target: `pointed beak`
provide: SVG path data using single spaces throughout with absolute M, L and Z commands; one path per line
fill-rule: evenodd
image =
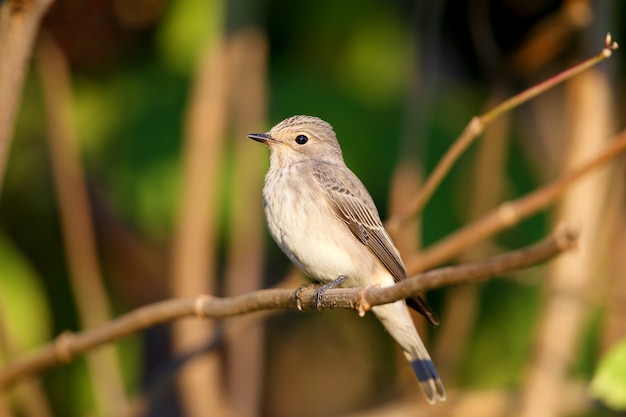
M 278 142 L 276 140 L 271 137 L 268 133 L 251 133 L 253 134 L 248 134 L 247 137 L 254 140 L 262 143 L 267 144 L 274 142 Z

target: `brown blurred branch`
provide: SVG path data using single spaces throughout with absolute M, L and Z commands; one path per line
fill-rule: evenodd
M 573 37 L 592 22 L 594 11 L 589 0 L 566 0 L 555 12 L 547 16 L 532 27 L 522 44 L 507 60 L 506 67 L 518 74 L 527 77 L 545 67 L 553 58 L 566 49 Z
M 224 274 L 225 290 L 224 295 L 229 296 L 257 290 L 263 287 L 265 229 L 262 202 L 260 195 L 265 169 L 265 159 L 258 156 L 263 150 L 239 139 L 249 132 L 264 129 L 266 124 L 267 82 L 267 40 L 261 31 L 253 29 L 242 29 L 229 36 L 232 82 L 231 90 L 233 135 L 233 165 L 231 175 L 231 192 L 228 258 Z M 249 324 L 246 332 L 228 332 L 226 343 L 228 393 L 233 414 L 239 417 L 255 417 L 261 415 L 264 372 L 264 321 L 260 320 Z
M 472 173 L 467 181 L 467 188 L 471 198 L 464 211 L 467 217 L 463 219 L 468 223 L 484 214 L 501 201 L 506 181 L 506 164 L 512 115 L 506 114 L 494 122 L 477 144 Z M 469 343 L 473 340 L 472 334 L 479 316 L 481 290 L 479 286 L 463 286 L 448 290 L 444 307 L 439 313 L 442 325 L 438 328 L 436 341 L 431 351 L 438 365 L 438 371 L 448 386 L 455 383 L 458 369 L 462 362 Z M 465 263 L 483 259 L 499 251 L 494 249 L 494 242 L 486 240 L 469 247 L 458 256 L 458 263 Z M 507 96 L 502 87 L 497 84 L 493 90 L 488 103 L 497 103 Z
M 519 199 L 503 203 L 498 207 L 467 226 L 463 227 L 424 251 L 406 260 L 406 266 L 409 273 L 414 273 L 431 268 L 451 258 L 466 248 L 506 228 L 512 227 L 525 218 L 548 206 L 564 193 L 571 184 L 583 177 L 591 171 L 602 166 L 626 150 L 626 129 L 620 133 L 597 155 L 573 170 L 561 176 L 554 181 Z
M 159 324 L 190 316 L 218 319 L 274 309 L 297 309 L 297 304 L 291 289 L 270 289 L 252 292 L 233 297 L 225 298 L 204 295 L 194 298 L 181 298 L 164 301 L 139 308 L 101 326 L 77 334 L 63 333 L 54 341 L 32 354 L 16 360 L 0 371 L 0 388 L 6 388 L 21 378 L 54 366 L 72 361 L 76 356 L 101 345 Z M 578 238 L 578 232 L 567 226 L 562 226 L 545 240 L 537 244 L 478 262 L 433 270 L 410 278 L 390 287 L 380 288 L 373 287 L 329 290 L 325 293 L 321 308 L 344 308 L 358 310 L 362 315 L 373 306 L 393 302 L 421 291 L 447 286 L 471 283 L 491 278 L 515 270 L 529 267 L 548 260 L 562 252 L 574 247 Z M 313 289 L 301 291 L 301 306 L 303 310 L 317 310 Z
M 91 328 L 110 320 L 112 313 L 100 270 L 95 239 L 95 235 L 85 176 L 80 158 L 77 135 L 74 129 L 74 114 L 71 94 L 70 75 L 64 55 L 52 38 L 47 36 L 42 36 L 36 55 L 36 64 L 40 76 L 46 114 L 48 138 L 53 177 L 57 194 L 66 256 L 70 272 L 70 280 L 80 319 L 84 327 Z M 121 372 L 116 352 L 112 346 L 92 353 L 86 357 L 98 409 L 105 415 L 123 415 L 127 409 L 126 399 Z
M 607 226 L 608 198 L 614 191 L 610 186 L 611 170 L 603 170 L 587 176 L 568 189 L 555 210 L 556 217 L 575 219 L 584 225 L 585 239 L 580 242 L 581 250 L 579 256 L 565 256 L 551 264 L 545 285 L 547 290 L 539 312 L 526 374 L 522 386 L 520 402 L 517 415 L 527 417 L 547 417 L 559 415 L 557 398 L 561 398 L 583 338 L 585 326 L 595 308 L 594 301 L 599 302 L 598 288 L 606 285 L 608 257 Z M 589 155 L 595 153 L 604 146 L 612 123 L 612 102 L 610 82 L 602 71 L 592 70 L 567 85 L 566 114 L 565 122 L 569 131 L 562 165 L 564 170 L 575 165 Z M 604 298 L 601 305 L 605 306 L 607 302 Z
M 421 211 L 436 189 L 459 157 L 467 148 L 484 130 L 489 124 L 499 117 L 562 82 L 584 71 L 611 56 L 612 52 L 618 48 L 617 43 L 612 41 L 610 34 L 607 34 L 604 48 L 600 53 L 516 95 L 506 100 L 488 112 L 471 120 L 461 135 L 453 144 L 444 155 L 424 184 L 420 191 L 410 202 L 401 213 L 387 220 L 387 226 L 390 231 L 394 231 L 401 226 L 403 222 Z
M 177 215 L 170 273 L 171 294 L 175 297 L 188 297 L 202 293 L 215 292 L 217 287 L 216 279 L 219 191 L 222 151 L 226 134 L 227 108 L 230 74 L 229 45 L 218 32 L 213 39 L 208 39 L 201 53 L 191 95 L 186 112 L 182 181 L 179 211 Z M 222 370 L 222 359 L 217 351 L 197 359 L 192 367 L 183 368 L 178 378 L 178 391 L 182 407 L 188 416 L 205 416 L 207 408 L 212 410 L 211 414 L 216 417 L 230 415 L 223 391 Z M 191 351 L 203 345 L 214 336 L 215 330 L 211 323 L 187 322 L 176 322 L 173 331 L 173 347 L 176 353 Z
M 2 190 L 4 175 L 14 128 L 15 118 L 19 105 L 23 83 L 32 51 L 32 46 L 38 31 L 40 20 L 54 0 L 6 0 L 0 2 L 0 139 L 0 191 Z

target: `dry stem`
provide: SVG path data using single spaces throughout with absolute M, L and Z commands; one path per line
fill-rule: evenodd
M 229 245 L 224 277 L 225 286 L 224 295 L 229 296 L 256 290 L 263 287 L 265 230 L 262 203 L 260 196 L 265 168 L 265 159 L 258 156 L 264 149 L 250 145 L 249 141 L 243 140 L 247 133 L 262 129 L 266 123 L 267 83 L 265 70 L 267 66 L 267 42 L 262 32 L 253 29 L 239 31 L 229 36 L 233 86 L 230 92 L 232 104 L 231 110 L 234 128 L 233 161 L 231 191 L 231 223 L 229 229 Z M 261 414 L 264 372 L 264 323 L 259 321 L 248 326 L 247 332 L 230 332 L 226 339 L 228 393 L 233 413 L 240 417 L 257 417 Z
M 506 228 L 511 227 L 520 221 L 541 209 L 546 207 L 566 191 L 571 184 L 593 170 L 603 165 L 626 150 L 626 130 L 624 130 L 600 153 L 574 170 L 563 175 L 554 181 L 517 200 L 506 202 L 472 223 L 458 230 L 429 248 L 425 252 L 413 256 L 406 261 L 407 270 L 411 273 L 429 269 L 450 259 L 464 249 Z
M 474 117 L 466 127 L 461 135 L 444 155 L 431 174 L 420 191 L 406 207 L 402 213 L 389 219 L 386 225 L 391 230 L 395 230 L 405 221 L 421 211 L 436 189 L 459 157 L 467 148 L 484 130 L 489 124 L 499 117 L 562 82 L 580 73 L 602 61 L 610 57 L 612 52 L 618 48 L 617 42 L 612 42 L 610 34 L 606 35 L 605 46 L 601 52 L 590 58 L 506 100 L 490 111 L 478 117 Z
M 94 229 L 85 176 L 80 158 L 77 135 L 74 130 L 70 75 L 64 55 L 51 37 L 43 36 L 36 55 L 36 61 L 40 77 L 45 106 L 53 177 L 58 198 L 66 257 L 70 271 L 71 284 L 82 325 L 87 328 L 94 327 L 110 320 L 112 314 L 99 266 Z M 104 415 L 125 414 L 127 407 L 120 367 L 115 350 L 112 346 L 91 354 L 86 358 L 93 387 L 93 392 L 98 408 Z
M 270 289 L 252 292 L 233 297 L 223 298 L 204 295 L 194 298 L 184 298 L 172 299 L 139 308 L 101 326 L 76 334 L 66 333 L 34 353 L 11 363 L 0 372 L 0 388 L 7 387 L 23 377 L 72 360 L 76 356 L 103 344 L 163 323 L 190 316 L 215 318 L 224 318 L 266 310 L 297 308 L 292 289 Z M 545 261 L 575 246 L 579 233 L 570 227 L 564 225 L 541 243 L 479 262 L 434 270 L 410 278 L 390 287 L 380 288 L 373 287 L 329 290 L 325 293 L 321 308 L 341 308 L 356 309 L 359 304 L 373 306 L 393 302 L 407 297 L 418 292 L 446 286 L 464 284 L 488 279 L 517 269 L 526 268 Z M 317 310 L 313 289 L 300 292 L 303 310 Z
M 213 41 L 207 41 L 200 58 L 198 70 L 186 114 L 186 124 L 182 187 L 179 212 L 177 216 L 170 275 L 171 292 L 174 297 L 189 297 L 200 293 L 216 291 L 216 280 L 218 211 L 219 205 L 215 203 L 218 199 L 220 179 L 220 166 L 226 130 L 227 108 L 230 74 L 230 63 L 227 44 L 219 34 Z M 221 358 L 218 351 L 198 359 L 193 367 L 184 368 L 178 377 L 178 390 L 182 407 L 188 417 L 203 416 L 209 408 L 216 417 L 229 415 L 228 405 L 224 399 Z M 176 323 L 173 329 L 173 345 L 176 353 L 192 350 L 202 345 L 216 333 L 211 324 L 188 321 Z

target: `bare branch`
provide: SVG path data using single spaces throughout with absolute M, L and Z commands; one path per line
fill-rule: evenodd
M 597 155 L 577 168 L 561 176 L 554 181 L 517 200 L 506 202 L 490 212 L 468 225 L 459 229 L 446 238 L 442 239 L 422 253 L 413 256 L 405 261 L 406 266 L 409 273 L 429 269 L 450 259 L 464 249 L 504 229 L 509 228 L 517 224 L 523 219 L 546 207 L 566 191 L 571 184 L 593 170 L 605 164 L 626 150 L 626 129 L 619 134 Z
M 472 119 L 461 135 L 453 144 L 444 155 L 424 184 L 420 191 L 407 206 L 403 212 L 391 218 L 387 222 L 388 229 L 393 231 L 409 218 L 421 211 L 436 189 L 459 157 L 467 148 L 484 130 L 489 124 L 499 117 L 562 82 L 578 74 L 610 57 L 613 51 L 618 48 L 617 43 L 612 41 L 610 34 L 606 35 L 604 50 L 594 56 L 506 100 L 496 107 L 483 115 Z
M 227 298 L 204 295 L 194 298 L 171 299 L 139 308 L 101 326 L 76 334 L 69 332 L 63 333 L 55 340 L 29 356 L 25 356 L 7 365 L 0 373 L 0 388 L 6 388 L 22 377 L 71 361 L 78 355 L 101 345 L 159 324 L 190 316 L 218 319 L 266 310 L 279 309 L 297 309 L 296 301 L 293 297 L 293 291 L 288 289 L 267 289 Z M 579 234 L 571 227 L 563 226 L 541 243 L 479 262 L 434 270 L 410 278 L 390 287 L 380 288 L 373 287 L 329 290 L 325 293 L 322 308 L 344 308 L 358 310 L 361 315 L 373 306 L 393 302 L 407 297 L 418 292 L 446 286 L 463 284 L 485 280 L 518 269 L 526 268 L 545 261 L 575 246 Z M 316 310 L 314 290 L 305 290 L 301 292 L 302 310 Z

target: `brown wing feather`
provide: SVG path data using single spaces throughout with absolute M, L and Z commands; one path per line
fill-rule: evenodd
M 406 271 L 398 253 L 389 236 L 383 226 L 376 208 L 371 198 L 356 176 L 346 169 L 335 170 L 335 173 L 340 172 L 342 174 L 330 176 L 323 168 L 316 166 L 313 171 L 313 175 L 324 190 L 337 216 L 345 222 L 351 232 L 365 245 L 369 248 L 389 271 L 397 282 L 406 278 Z
M 324 191 L 336 215 L 345 222 L 349 230 L 376 256 L 392 275 L 396 283 L 407 277 L 407 273 L 399 254 L 381 221 L 377 210 L 373 201 L 360 181 L 353 173 L 345 168 L 333 171 L 335 175 L 331 176 L 321 166 L 314 166 L 312 173 Z M 431 308 L 420 296 L 415 296 L 407 299 L 407 305 L 419 312 L 433 325 L 439 325 L 439 319 Z

